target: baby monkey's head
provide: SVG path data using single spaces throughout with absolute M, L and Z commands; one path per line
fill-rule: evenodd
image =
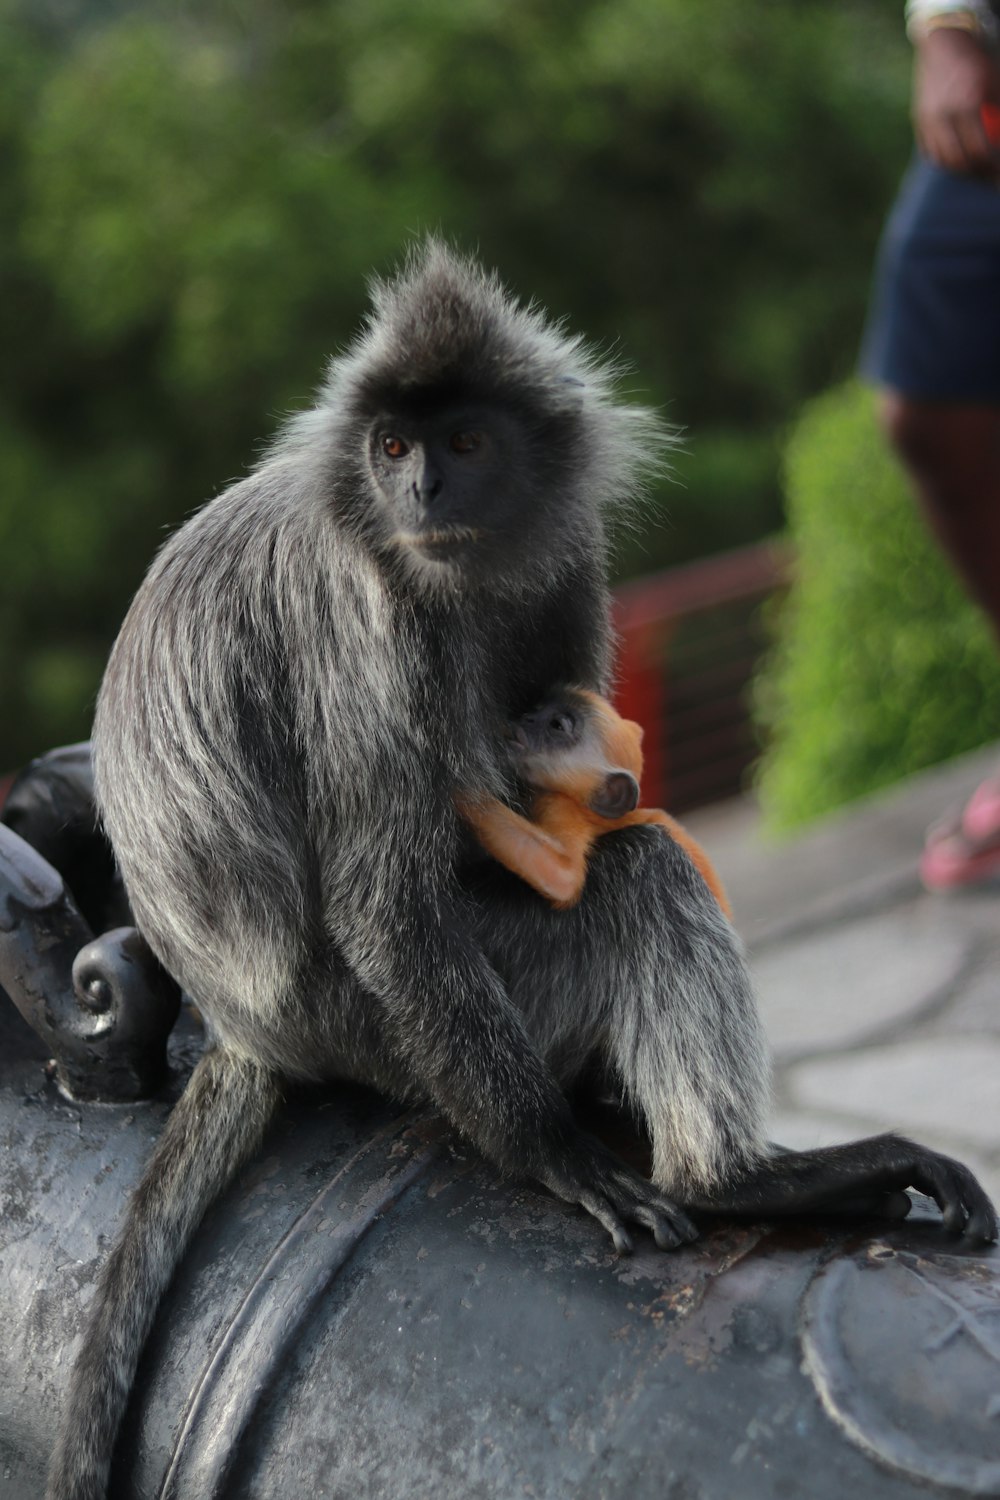
M 640 780 L 642 769 L 641 741 L 643 730 L 637 723 L 622 719 L 604 698 L 581 688 L 565 688 L 511 723 L 507 742 L 511 760 L 521 778 L 531 786 L 565 794 L 602 818 L 615 820 L 638 807 Z

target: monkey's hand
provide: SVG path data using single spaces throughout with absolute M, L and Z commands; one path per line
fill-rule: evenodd
M 592 1137 L 581 1134 L 574 1140 L 575 1151 L 535 1171 L 535 1175 L 556 1196 L 568 1202 L 579 1204 L 607 1230 L 620 1254 L 631 1254 L 634 1242 L 625 1227 L 625 1221 L 636 1223 L 650 1230 L 659 1249 L 670 1250 L 696 1239 L 699 1232 L 686 1214 L 668 1197 Z

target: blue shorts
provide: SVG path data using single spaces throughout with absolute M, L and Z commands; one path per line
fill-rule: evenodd
M 953 174 L 918 159 L 908 171 L 884 231 L 860 360 L 862 375 L 911 397 L 978 403 L 1000 401 L 1000 188 Z

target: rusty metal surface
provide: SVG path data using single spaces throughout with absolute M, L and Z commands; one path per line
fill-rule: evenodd
M 665 1256 L 644 1243 L 632 1259 L 618 1259 L 589 1219 L 523 1185 L 502 1182 L 435 1122 L 355 1089 L 295 1099 L 258 1159 L 207 1218 L 164 1303 L 141 1368 L 114 1471 L 113 1500 L 337 1500 L 347 1496 L 386 1500 L 557 1500 L 728 1500 L 732 1497 L 913 1500 L 933 1494 L 988 1494 L 994 1478 L 998 1255 L 962 1252 L 932 1225 L 904 1224 L 875 1242 L 811 1229 L 719 1226 L 688 1250 Z M 44 1049 L 11 1006 L 0 1003 L 0 1490 L 4 1500 L 37 1500 L 83 1314 L 107 1240 L 201 1039 L 188 1019 L 172 1041 L 172 1086 L 158 1098 L 133 1105 L 67 1104 L 43 1077 Z

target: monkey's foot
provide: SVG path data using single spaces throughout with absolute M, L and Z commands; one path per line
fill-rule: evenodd
M 838 1217 L 850 1216 L 855 1207 L 862 1218 L 887 1208 L 889 1217 L 899 1217 L 899 1195 L 910 1188 L 934 1200 L 941 1211 L 945 1230 L 977 1243 L 993 1243 L 999 1235 L 996 1209 L 972 1172 L 958 1161 L 891 1133 L 841 1145 L 808 1151 L 787 1151 L 779 1148 L 736 1181 L 690 1202 L 690 1207 L 757 1217 L 802 1216 L 831 1213 Z
M 682 1209 L 672 1200 L 595 1140 L 580 1136 L 581 1149 L 570 1158 L 544 1168 L 536 1174 L 546 1187 L 564 1201 L 579 1204 L 607 1230 L 619 1254 L 630 1254 L 633 1249 L 633 1241 L 625 1227 L 626 1222 L 636 1223 L 649 1230 L 660 1250 L 670 1250 L 698 1238 L 698 1230 Z
M 902 1158 L 895 1167 L 895 1181 L 884 1185 L 897 1188 L 910 1187 L 931 1197 L 941 1210 L 945 1229 L 973 1241 L 992 1243 L 998 1239 L 998 1220 L 995 1208 L 973 1173 L 961 1163 L 951 1158 L 915 1145 L 901 1138 L 889 1138 L 895 1141 Z M 906 1157 L 909 1153 L 912 1164 L 908 1181 L 904 1182 Z

